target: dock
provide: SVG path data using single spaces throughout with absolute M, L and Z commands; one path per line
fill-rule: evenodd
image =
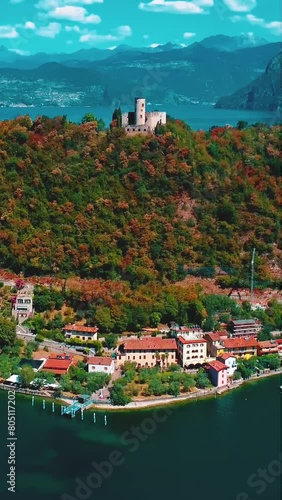
M 92 405 L 93 403 L 94 405 L 94 400 L 90 399 L 83 403 L 81 403 L 77 400 L 74 401 L 71 405 L 67 407 L 63 407 L 62 415 L 70 415 L 73 419 L 78 411 L 82 411 L 86 409 Z

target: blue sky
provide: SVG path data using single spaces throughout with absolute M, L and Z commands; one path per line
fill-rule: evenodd
M 220 33 L 233 36 L 248 32 L 273 42 L 281 40 L 282 28 L 280 0 L 142 0 L 1 0 L 0 43 L 10 50 L 23 54 L 29 54 L 37 52 L 71 52 L 88 47 L 109 48 L 125 43 L 137 47 L 171 42 L 187 45 L 211 35 Z

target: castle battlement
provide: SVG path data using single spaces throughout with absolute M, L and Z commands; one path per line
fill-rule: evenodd
M 157 111 L 149 112 L 146 111 L 146 98 L 135 98 L 135 112 L 122 113 L 122 126 L 127 133 L 140 133 L 144 134 L 149 133 L 154 133 L 156 129 L 157 125 L 166 125 L 166 112 L 161 112 Z

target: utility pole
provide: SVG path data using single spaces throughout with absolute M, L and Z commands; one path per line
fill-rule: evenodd
M 254 247 L 253 249 L 251 263 L 251 300 L 253 303 L 254 282 L 254 269 L 255 253 L 256 249 Z

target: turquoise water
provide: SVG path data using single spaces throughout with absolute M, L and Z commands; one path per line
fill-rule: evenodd
M 156 109 L 166 112 L 173 117 L 186 121 L 194 130 L 201 129 L 207 130 L 214 125 L 223 126 L 227 124 L 234 126 L 241 120 L 247 121 L 251 124 L 262 122 L 269 124 L 277 122 L 281 122 L 281 117 L 277 113 L 267 112 L 216 109 L 211 106 L 195 105 L 190 105 L 176 106 L 168 105 L 158 106 L 154 104 L 147 107 L 148 111 L 152 111 Z M 0 108 L 0 120 L 11 119 L 20 115 L 29 114 L 33 120 L 38 115 L 43 114 L 52 117 L 60 115 L 67 115 L 69 120 L 75 122 L 80 122 L 82 117 L 87 113 L 91 112 L 96 116 L 103 119 L 108 127 L 112 117 L 113 108 L 109 107 L 66 107 L 62 108 L 56 107 L 25 107 L 23 108 Z M 122 110 L 123 112 L 130 111 L 126 106 Z
M 280 500 L 279 456 L 281 448 L 281 396 L 279 388 L 281 381 L 279 377 L 272 377 L 261 381 L 252 383 L 223 397 L 208 399 L 183 405 L 163 408 L 157 411 L 108 412 L 108 425 L 104 426 L 104 412 L 96 412 L 96 424 L 93 423 L 93 414 L 86 412 L 82 422 L 79 415 L 73 420 L 61 417 L 58 405 L 53 415 L 51 411 L 51 403 L 47 400 L 45 412 L 39 399 L 32 408 L 30 399 L 17 395 L 16 400 L 17 421 L 16 466 L 16 494 L 8 493 L 6 482 L 8 450 L 6 446 L 7 394 L 0 392 L 1 437 L 0 464 L 0 498 L 4 500 L 11 498 L 18 500 L 103 500 L 134 500 L 155 499 L 170 500 L 176 497 L 192 500 Z M 266 469 L 267 479 L 258 478 L 260 471 Z

